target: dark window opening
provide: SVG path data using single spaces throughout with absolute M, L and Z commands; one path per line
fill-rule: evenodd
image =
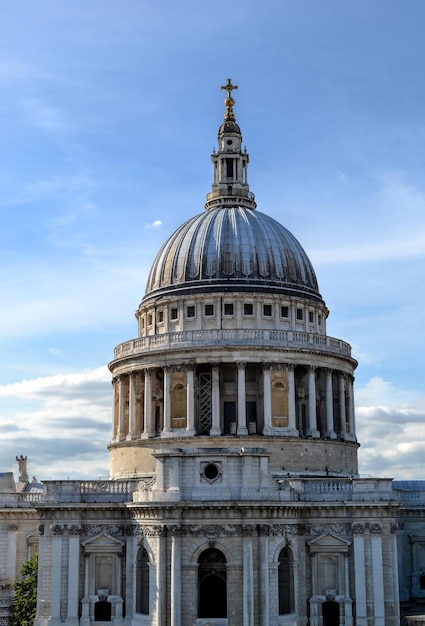
M 158 323 L 162 323 L 164 320 L 164 315 L 163 311 L 158 311 L 157 317 Z
M 174 320 L 178 318 L 178 309 L 176 308 L 171 308 L 171 312 L 170 316 L 172 320 Z
M 149 557 L 145 548 L 141 547 L 138 552 L 137 556 L 136 571 L 136 613 L 149 615 Z
M 191 305 L 187 307 L 187 316 L 188 318 L 192 318 L 195 317 L 195 306 Z
M 279 611 L 279 615 L 291 613 L 294 611 L 294 598 L 293 563 L 292 554 L 289 548 L 286 547 L 281 550 L 279 557 L 278 578 L 278 589 Z
M 253 304 L 251 303 L 244 303 L 244 315 L 253 315 Z
M 200 556 L 198 562 L 199 566 L 198 573 L 198 617 L 203 618 L 227 618 L 227 595 L 226 572 L 226 560 L 222 552 L 214 548 L 211 548 L 204 551 Z
M 327 601 L 322 604 L 323 626 L 339 626 L 340 622 L 339 613 L 339 604 L 334 601 Z
M 296 314 L 297 320 L 303 320 L 303 310 L 301 308 L 297 308 Z
M 214 480 L 218 477 L 219 473 L 219 471 L 216 465 L 212 463 L 210 463 L 205 467 L 204 472 L 205 478 L 208 480 Z
M 265 304 L 263 307 L 263 312 L 264 316 L 271 316 L 272 314 L 272 306 L 268 304 Z
M 420 589 L 423 590 L 425 589 L 425 575 L 421 575 L 423 576 L 420 576 Z
M 206 304 L 205 307 L 205 316 L 213 316 L 214 314 L 214 305 L 212 304 Z
M 94 617 L 95 621 L 102 621 L 111 622 L 111 613 L 112 615 L 111 607 L 111 603 L 105 600 L 101 600 L 96 602 L 94 606 Z
M 152 324 L 152 319 L 153 321 L 152 314 L 149 314 L 148 317 L 148 325 L 151 326 Z
M 226 177 L 229 178 L 233 178 L 233 159 L 229 158 L 227 158 L 226 161 Z
M 309 311 L 309 322 L 312 323 L 314 322 L 314 313 L 311 311 Z
M 225 303 L 224 306 L 224 314 L 227 315 L 233 315 L 233 303 Z
M 282 306 L 281 309 L 281 317 L 288 318 L 289 316 L 289 307 L 287 306 Z
M 318 317 L 318 324 L 321 325 L 322 323 L 322 317 L 320 314 Z
M 224 401 L 223 405 L 224 421 L 224 434 L 236 434 L 236 403 L 233 401 Z

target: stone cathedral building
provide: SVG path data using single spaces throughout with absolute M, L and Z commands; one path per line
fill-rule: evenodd
M 326 335 L 328 312 L 311 263 L 302 246 L 286 228 L 258 209 L 247 176 L 249 159 L 234 112 L 233 84 L 227 79 L 224 120 L 218 131 L 218 148 L 212 153 L 213 183 L 203 211 L 187 221 L 168 238 L 153 261 L 144 296 L 136 312 L 138 336 L 117 346 L 110 366 L 113 385 L 112 434 L 110 444 L 110 481 L 29 481 L 24 471 L 16 489 L 10 475 L 0 474 L 1 527 L 0 624 L 9 624 L 11 583 L 24 559 L 39 546 L 38 604 L 35 626 L 208 626 L 397 626 L 400 622 L 400 600 L 425 602 L 425 520 L 422 484 L 393 483 L 391 479 L 361 478 L 358 473 L 353 385 L 356 362 L 346 341 Z

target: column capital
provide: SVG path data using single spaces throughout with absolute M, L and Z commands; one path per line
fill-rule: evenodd
M 239 361 L 235 364 L 237 364 L 237 368 L 240 369 L 245 369 L 247 364 L 247 362 L 245 361 Z
M 365 532 L 365 524 L 356 522 L 357 523 L 353 523 L 351 528 L 352 528 L 353 535 L 363 535 Z

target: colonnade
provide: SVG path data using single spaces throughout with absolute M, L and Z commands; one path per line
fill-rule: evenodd
M 226 398 L 221 369 L 223 364 L 213 363 L 209 365 L 207 396 L 200 401 L 200 385 L 199 371 L 194 364 L 156 368 L 145 368 L 116 376 L 113 381 L 113 423 L 112 442 L 158 437 L 183 437 L 205 434 L 216 437 L 226 433 L 241 436 L 255 433 L 270 436 L 284 436 L 355 440 L 355 430 L 353 376 L 343 372 L 311 365 L 302 367 L 302 379 L 299 367 L 291 364 L 274 364 L 268 363 L 254 364 L 259 373 L 258 380 L 247 382 L 246 376 L 247 362 L 238 362 L 232 365 L 236 370 L 233 399 L 235 407 L 235 414 L 231 432 L 226 430 L 223 414 Z M 247 398 L 255 400 L 255 425 L 247 418 Z M 207 421 L 207 431 L 199 426 L 203 419 Z M 177 371 L 178 375 L 177 385 L 174 378 Z M 279 402 L 275 399 L 281 393 Z

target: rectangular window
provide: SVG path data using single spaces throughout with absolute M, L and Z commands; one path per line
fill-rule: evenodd
M 195 317 L 195 306 L 191 305 L 189 306 L 187 306 L 187 316 L 188 318 L 192 318 Z
M 318 323 L 320 327 L 322 323 L 322 316 L 320 315 L 318 315 Z
M 313 323 L 314 321 L 314 312 L 310 311 L 309 312 L 309 323 Z
M 296 315 L 297 320 L 303 321 L 303 309 L 299 308 L 297 308 Z
M 151 326 L 152 325 L 152 321 L 153 319 L 152 314 L 149 314 L 148 317 L 148 326 Z
M 205 316 L 213 316 L 214 314 L 214 305 L 212 304 L 206 304 L 205 307 Z
M 175 320 L 178 319 L 178 309 L 176 308 L 171 308 L 170 315 L 171 320 Z
M 253 315 L 253 304 L 251 303 L 244 303 L 244 315 Z
M 227 158 L 226 161 L 226 174 L 227 178 L 233 178 L 233 159 L 231 158 Z
M 286 318 L 290 317 L 289 316 L 289 307 L 287 306 L 282 306 L 281 309 L 281 317 Z
M 272 306 L 268 304 L 264 304 L 266 305 L 263 305 L 263 315 L 268 317 L 272 316 Z
M 162 323 L 164 320 L 164 315 L 163 311 L 158 311 L 157 314 L 157 319 L 158 323 Z
M 224 306 L 224 314 L 227 315 L 233 315 L 233 303 L 225 303 Z

